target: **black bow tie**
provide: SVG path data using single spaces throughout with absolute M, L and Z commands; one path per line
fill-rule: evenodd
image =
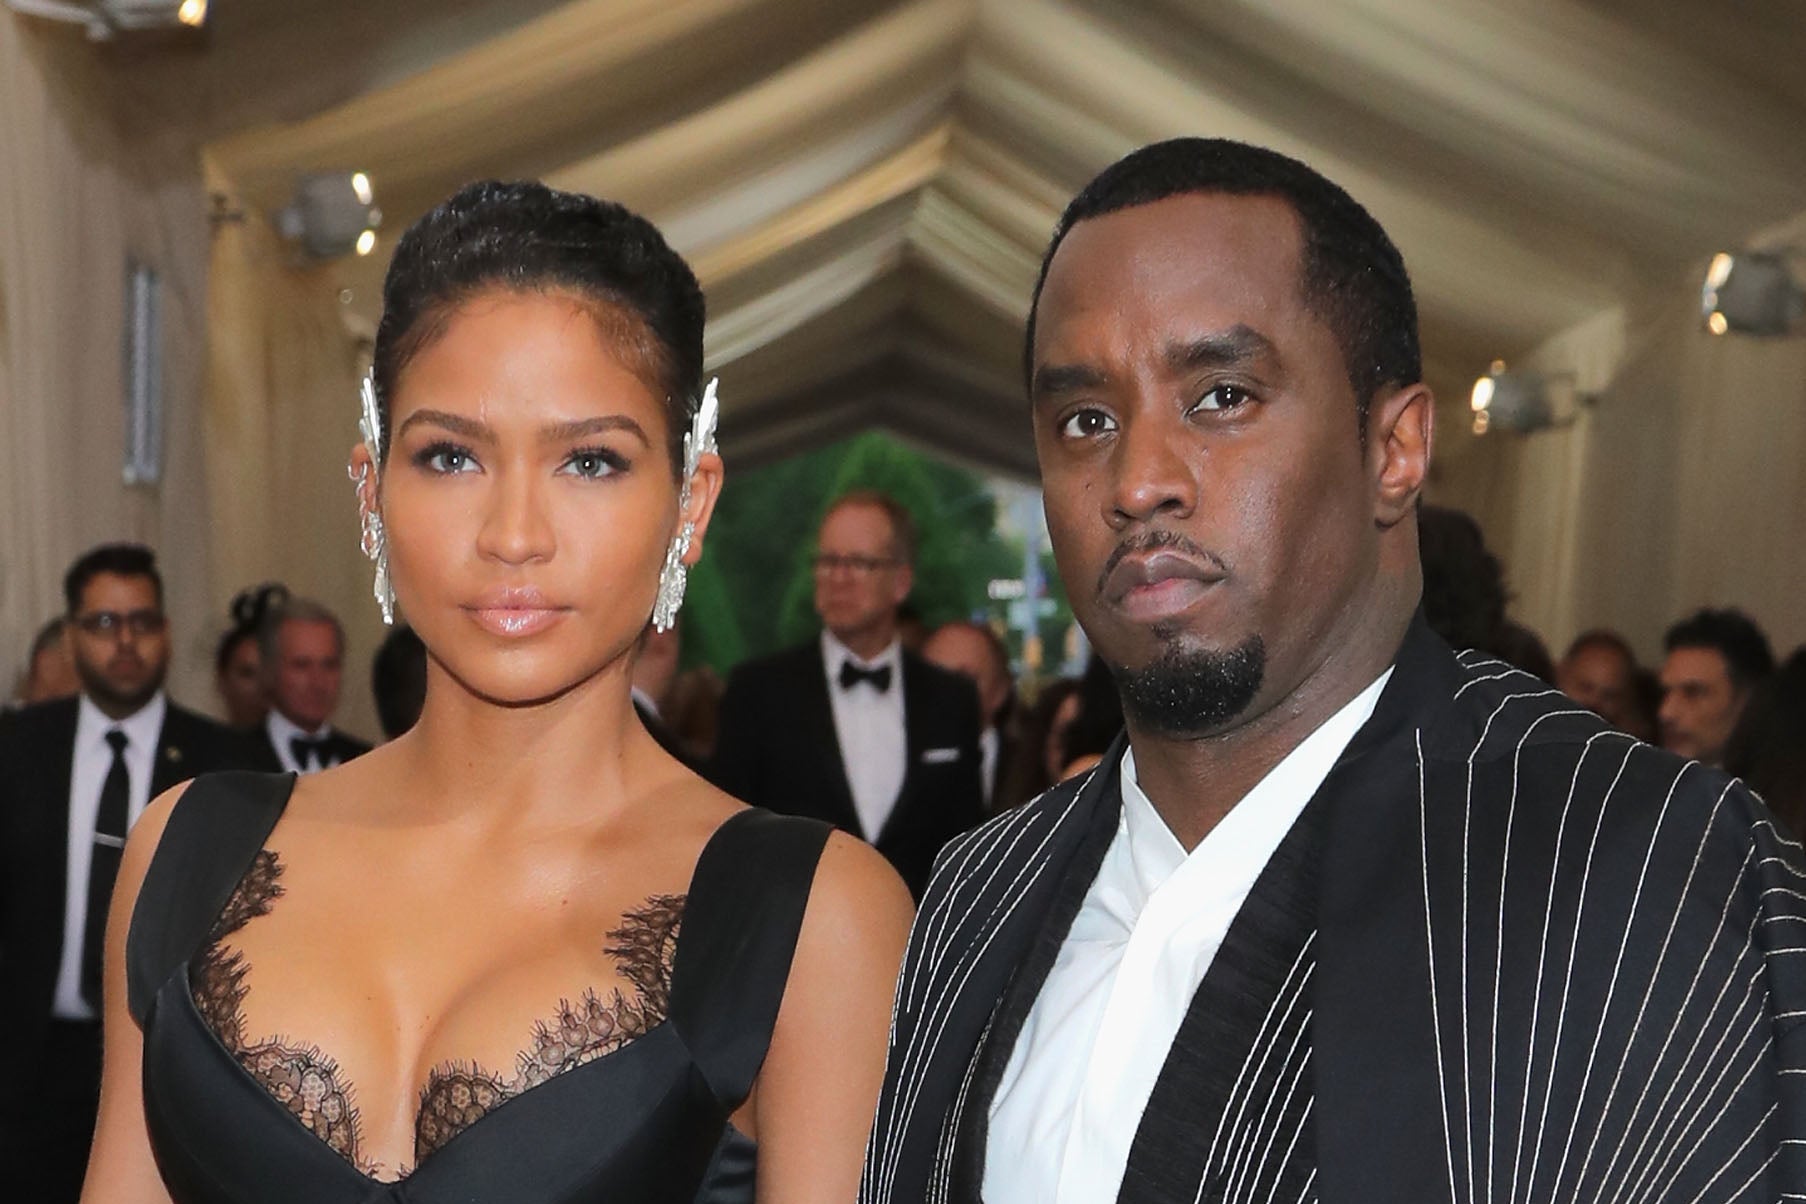
M 861 682 L 869 683 L 879 694 L 888 691 L 892 680 L 892 668 L 888 664 L 871 668 L 862 668 L 849 659 L 842 662 L 837 681 L 842 689 L 849 689 Z
M 325 752 L 327 741 L 324 737 L 314 739 L 298 736 L 291 738 L 290 746 L 297 767 L 304 771 L 308 768 L 310 757 L 315 765 L 320 768 L 325 768 Z

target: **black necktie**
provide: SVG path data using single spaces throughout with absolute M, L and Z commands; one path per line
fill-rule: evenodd
M 304 773 L 308 770 L 310 755 L 316 768 L 325 768 L 325 751 L 326 741 L 324 737 L 316 739 L 298 736 L 291 739 L 290 746 L 298 769 Z
M 883 693 L 889 689 L 892 678 L 892 668 L 888 664 L 871 668 L 862 668 L 849 659 L 842 662 L 837 681 L 842 689 L 849 689 L 862 681 L 869 683 L 876 691 Z
M 103 958 L 107 917 L 128 827 L 130 776 L 123 754 L 130 740 L 122 730 L 112 729 L 104 736 L 112 751 L 112 761 L 101 789 L 92 843 L 82 957 L 82 994 L 97 1013 L 101 1007 Z

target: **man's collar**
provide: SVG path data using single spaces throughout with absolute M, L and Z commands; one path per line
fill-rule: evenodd
M 159 739 L 168 707 L 166 693 L 159 689 L 141 708 L 123 719 L 115 720 L 109 717 L 83 692 L 79 698 L 76 740 L 78 744 L 100 742 L 107 731 L 117 728 L 125 732 L 131 745 L 154 748 Z
M 288 741 L 297 738 L 312 740 L 324 739 L 332 734 L 333 728 L 329 721 L 314 731 L 309 731 L 301 728 L 272 706 L 267 715 L 266 728 L 272 741 L 279 748 L 284 747 Z
M 900 673 L 901 649 L 900 637 L 894 635 L 889 645 L 870 661 L 860 657 L 830 632 L 824 629 L 821 636 L 821 644 L 826 667 L 831 677 L 836 673 L 843 662 L 849 660 L 857 666 L 868 669 L 889 666 Z

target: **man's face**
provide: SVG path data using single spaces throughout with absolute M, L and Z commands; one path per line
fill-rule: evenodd
M 83 689 L 102 711 L 117 719 L 133 713 L 149 701 L 164 684 L 171 647 L 155 584 L 150 578 L 104 572 L 96 575 L 84 588 L 76 611 L 70 617 L 70 649 Z
M 1607 645 L 1589 644 L 1583 646 L 1562 661 L 1557 670 L 1557 687 L 1571 699 L 1621 730 L 1629 720 L 1634 687 L 1632 676 L 1633 668 L 1619 651 Z
M 1267 711 L 1331 661 L 1371 594 L 1380 559 L 1374 481 L 1366 470 L 1355 399 L 1334 334 L 1304 305 L 1299 284 L 1300 228 L 1291 207 L 1275 198 L 1181 195 L 1081 222 L 1072 229 L 1049 267 L 1032 355 L 1033 419 L 1052 546 L 1076 616 L 1123 686 L 1125 707 L 1146 726 L 1189 735 L 1223 730 Z
M 342 653 L 337 631 L 331 623 L 307 620 L 290 620 L 283 623 L 277 635 L 277 655 L 271 678 L 271 700 L 276 709 L 299 727 L 312 732 L 327 723 L 336 709 L 340 690 Z
M 922 652 L 926 659 L 942 668 L 965 675 L 975 683 L 986 727 L 993 725 L 1010 689 L 1009 666 L 1000 663 L 993 644 L 984 635 L 963 623 L 951 623 L 936 630 L 925 642 Z
M 33 657 L 20 700 L 28 704 L 70 697 L 79 691 L 81 683 L 77 675 L 67 635 L 50 642 Z
M 1743 708 L 1747 693 L 1734 687 L 1725 658 L 1713 648 L 1685 647 L 1670 651 L 1659 675 L 1664 692 L 1659 717 L 1663 747 L 1679 755 L 1715 765 L 1721 762 L 1726 744 Z
M 814 589 L 815 607 L 826 628 L 844 642 L 875 631 L 887 634 L 895 627 L 897 610 L 908 595 L 912 582 L 911 568 L 899 558 L 889 515 L 879 507 L 856 502 L 836 507 L 825 517 L 818 536 Z

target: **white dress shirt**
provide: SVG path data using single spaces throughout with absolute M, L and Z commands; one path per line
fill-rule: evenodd
M 305 768 L 297 763 L 290 741 L 296 738 L 315 740 L 328 738 L 334 730 L 330 724 L 325 724 L 313 731 L 304 730 L 272 707 L 265 718 L 266 730 L 278 760 L 284 771 L 300 774 L 311 773 L 340 763 L 337 756 L 323 749 L 318 752 L 324 763 L 312 764 Z
M 106 738 L 114 728 L 125 732 L 128 742 L 122 753 L 129 777 L 128 826 L 135 823 L 150 801 L 151 779 L 167 706 L 166 696 L 160 692 L 130 717 L 116 721 L 108 718 L 84 693 L 80 698 L 71 765 L 63 936 L 52 1007 L 53 1017 L 66 1020 L 93 1020 L 97 1016 L 82 995 L 81 982 L 91 859 L 101 791 L 112 765 L 113 751 Z
M 832 712 L 843 764 L 863 834 L 867 840 L 876 840 L 897 802 L 907 769 L 907 743 L 900 640 L 895 640 L 873 660 L 864 661 L 828 632 L 822 632 L 821 643 Z M 891 668 L 890 688 L 882 692 L 866 681 L 844 689 L 839 682 L 840 667 L 848 660 L 861 669 Z
M 991 1106 L 982 1195 L 987 1204 L 1092 1204 L 1116 1200 L 1140 1118 L 1181 1023 L 1213 959 L 1256 879 L 1353 736 L 1372 714 L 1390 668 L 1276 765 L 1188 855 L 1138 784 L 1132 750 L 1124 754 L 1121 771 L 1123 809 L 1117 832 L 1016 1042 Z
M 988 726 L 979 735 L 979 747 L 981 758 L 981 783 L 984 801 L 987 806 L 992 802 L 999 767 L 998 763 L 1000 754 L 1000 734 L 996 726 Z

